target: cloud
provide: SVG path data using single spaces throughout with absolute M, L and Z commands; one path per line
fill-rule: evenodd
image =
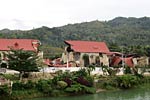
M 95 20 L 110 20 L 114 18 L 119 16 L 132 17 L 137 17 L 150 16 L 150 8 L 149 3 L 150 5 L 150 0 L 1 0 L 0 7 L 0 14 L 1 12 L 0 21 L 0 29 L 4 28 L 17 29 L 25 29 L 25 30 L 43 26 L 53 27 L 60 26 L 70 23 L 76 23 Z

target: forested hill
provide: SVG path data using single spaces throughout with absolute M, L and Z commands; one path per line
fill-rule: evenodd
M 86 22 L 74 24 L 70 24 L 60 27 L 49 28 L 44 26 L 40 28 L 30 30 L 26 31 L 16 30 L 12 30 L 6 29 L 0 30 L 0 38 L 28 38 L 39 39 L 42 43 L 44 48 L 47 50 L 48 47 L 57 47 L 58 51 L 62 51 L 59 49 L 61 46 L 61 49 L 64 45 L 63 41 L 66 40 L 87 40 L 100 41 L 104 41 L 108 44 L 127 45 L 149 45 L 150 43 L 150 19 L 149 17 L 135 18 L 132 17 L 128 18 L 122 17 L 118 17 L 114 19 L 109 21 L 101 21 L 95 20 L 97 21 Z

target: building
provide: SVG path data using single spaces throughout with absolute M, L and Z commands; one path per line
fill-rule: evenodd
M 74 64 L 71 66 L 81 66 L 81 67 L 90 65 L 92 64 L 99 65 L 103 66 L 101 65 L 109 66 L 109 60 L 108 53 L 110 53 L 110 52 L 107 46 L 104 42 L 87 41 L 63 41 L 68 45 L 65 48 L 65 50 L 63 54 L 62 55 L 62 60 L 65 64 L 66 63 L 68 62 Z
M 149 65 L 149 57 L 143 56 L 139 56 L 136 54 L 131 54 L 133 55 L 129 54 L 131 55 L 118 53 L 113 52 L 115 53 L 112 52 L 113 55 L 109 58 L 111 59 L 110 62 L 110 66 L 126 66 L 133 67 L 137 66 L 141 67 L 144 66 L 142 67 L 147 66 Z
M 38 49 L 41 44 L 39 40 L 31 39 L 0 39 L 0 58 L 1 62 L 0 63 L 4 62 L 8 59 L 7 58 L 5 55 L 9 50 L 10 52 L 11 47 L 13 49 L 17 49 L 15 50 L 19 49 L 23 49 L 23 50 L 36 52 L 38 56 L 43 57 L 43 53 L 38 50 L 40 49 Z

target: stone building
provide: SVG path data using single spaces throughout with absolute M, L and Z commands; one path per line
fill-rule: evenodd
M 100 65 L 103 66 L 101 65 L 109 66 L 109 58 L 107 54 L 110 53 L 110 52 L 107 46 L 104 42 L 87 41 L 66 41 L 64 42 L 68 45 L 65 48 L 65 50 L 63 54 L 62 55 L 62 61 L 65 63 L 69 62 L 74 63 L 73 66 L 79 66 L 81 67 L 93 64 L 100 66 Z

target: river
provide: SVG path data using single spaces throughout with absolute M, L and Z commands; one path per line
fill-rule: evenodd
M 31 100 L 150 100 L 150 88 L 145 88 L 143 89 L 132 89 L 128 90 L 114 91 L 100 92 L 101 93 L 86 95 L 78 96 L 62 97 L 56 97 L 40 98 L 36 98 Z

